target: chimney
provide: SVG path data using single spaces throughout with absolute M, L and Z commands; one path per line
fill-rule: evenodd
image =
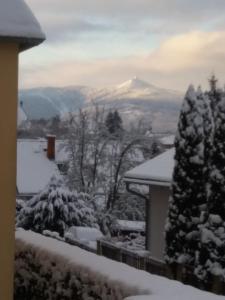
M 47 138 L 47 158 L 50 160 L 54 160 L 55 158 L 55 142 L 56 136 L 54 135 L 47 135 L 46 140 Z

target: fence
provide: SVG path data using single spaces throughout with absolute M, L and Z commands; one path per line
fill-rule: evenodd
M 153 274 L 165 276 L 167 273 L 167 266 L 164 262 L 157 260 L 145 255 L 141 255 L 123 248 L 118 247 L 115 245 L 109 242 L 103 240 L 99 240 L 97 243 L 97 252 L 98 254 L 117 261 L 125 263 L 129 265 L 138 269 L 145 270 L 148 272 Z
M 97 250 L 93 248 L 88 245 L 85 244 L 81 242 L 78 241 L 80 240 L 69 239 L 71 238 L 67 237 L 65 238 L 65 242 L 66 242 L 71 245 L 76 246 L 87 251 L 91 252 L 96 254 Z
M 129 265 L 138 269 L 144 270 L 152 274 L 163 276 L 168 278 L 177 280 L 183 282 L 184 284 L 188 284 L 203 290 L 205 290 L 219 294 L 225 295 L 225 282 L 221 280 L 221 278 L 217 276 L 213 276 L 206 282 L 201 281 L 194 275 L 194 271 L 192 267 L 184 265 L 174 265 L 173 267 L 169 266 L 164 262 L 153 258 L 147 255 L 140 255 L 136 253 L 130 251 L 126 249 L 120 248 L 109 242 L 100 239 L 97 243 L 97 254 L 101 255 L 114 260 L 125 263 Z

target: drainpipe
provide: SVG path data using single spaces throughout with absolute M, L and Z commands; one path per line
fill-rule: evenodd
M 145 200 L 145 212 L 146 210 L 145 219 L 146 223 L 145 230 L 146 231 L 145 234 L 146 238 L 145 242 L 145 246 L 146 250 L 150 251 L 150 212 L 150 185 L 145 185 L 149 187 L 149 195 L 148 197 L 144 195 L 136 190 L 134 190 L 129 186 L 133 183 L 129 182 L 126 182 L 126 190 L 130 193 L 141 198 Z

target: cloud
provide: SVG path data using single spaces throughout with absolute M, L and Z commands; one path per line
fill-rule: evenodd
M 190 82 L 206 86 L 208 77 L 213 70 L 221 80 L 221 85 L 225 78 L 225 66 L 223 63 L 225 60 L 225 31 L 217 31 L 208 33 L 199 31 L 194 31 L 187 33 L 174 36 L 166 39 L 160 44 L 158 48 L 146 56 L 132 56 L 114 59 L 101 59 L 89 61 L 69 60 L 59 63 L 43 66 L 39 69 L 31 66 L 22 69 L 21 78 L 21 86 L 26 87 L 49 85 L 52 86 L 60 86 L 82 84 L 86 85 L 101 86 L 120 83 L 136 75 L 161 86 L 180 90 L 184 90 Z
M 213 0 L 157 0 L 90 0 L 68 0 L 64 1 L 60 0 L 26 0 L 31 7 L 41 22 L 45 31 L 50 38 L 50 41 L 72 36 L 76 39 L 76 34 L 80 34 L 77 38 L 82 34 L 105 31 L 105 30 L 117 32 L 131 33 L 138 32 L 146 32 L 146 34 L 169 34 L 178 33 L 201 28 L 212 23 L 212 27 L 218 18 L 224 18 L 225 0 L 216 0 L 216 4 Z
M 197 0 L 199 1 L 191 0 L 188 1 L 184 0 L 144 0 L 104 0 L 68 0 L 64 1 L 60 0 L 27 0 L 27 3 L 36 11 L 41 13 L 58 12 L 62 13 L 67 12 L 80 14 L 81 12 L 88 15 L 92 14 L 100 16 L 101 15 L 106 15 L 111 17 L 124 16 L 128 15 L 137 16 L 151 15 L 164 16 L 166 15 L 172 18 L 182 15 L 186 15 L 188 17 L 198 16 L 200 19 L 206 15 L 212 15 L 221 11 L 225 6 L 224 0 L 216 0 L 216 2 L 209 0 Z

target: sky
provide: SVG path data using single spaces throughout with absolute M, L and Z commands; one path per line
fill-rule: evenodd
M 219 80 L 220 87 L 224 87 L 225 79 L 225 0 L 219 0 L 84 0 L 25 0 L 39 21 L 46 35 L 46 40 L 42 45 L 20 54 L 20 88 L 28 88 L 44 86 L 61 86 L 84 85 L 95 87 L 105 87 L 119 84 L 135 76 L 161 87 L 185 91 L 190 83 L 207 88 L 209 76 L 214 72 Z

